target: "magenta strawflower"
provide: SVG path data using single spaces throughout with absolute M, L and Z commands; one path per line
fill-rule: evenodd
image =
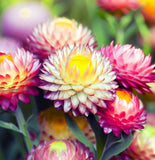
M 149 92 L 151 92 L 150 87 L 148 84 L 148 83 L 155 82 L 155 73 L 153 73 L 153 72 L 155 65 L 155 64 L 151 65 L 151 55 L 145 56 L 142 50 L 140 49 L 135 49 L 137 48 L 130 46 L 132 45 L 122 45 L 118 44 L 114 46 L 113 47 L 113 42 L 109 45 L 111 46 L 103 47 L 102 46 L 101 51 L 102 55 L 108 57 L 110 61 L 113 65 L 113 69 L 117 74 L 117 78 L 116 78 L 120 85 L 128 89 L 134 88 L 135 89 L 140 93 Z
M 61 50 L 56 51 L 55 55 L 51 55 L 43 64 L 44 69 L 42 69 L 42 73 L 40 77 L 43 81 L 40 87 L 41 88 L 48 91 L 45 95 L 45 98 L 52 100 L 55 100 L 55 107 L 63 106 L 64 112 L 68 112 L 71 108 L 74 115 L 77 115 L 79 112 L 88 116 L 89 112 L 91 112 L 94 114 L 97 112 L 98 108 L 105 108 L 106 106 L 104 100 L 112 100 L 115 96 L 114 90 L 118 87 L 114 81 L 116 77 L 115 72 L 112 71 L 112 67 L 110 63 L 99 51 L 93 50 L 88 47 L 82 46 L 78 47 L 74 46 L 69 47 L 65 47 Z
M 139 6 L 138 0 L 126 0 L 128 1 L 124 0 L 97 0 L 97 4 L 104 9 L 109 11 L 110 12 L 116 12 L 125 13 L 125 14 L 129 12 L 130 10 L 134 10 L 138 8 Z
M 9 108 L 13 111 L 15 111 L 19 100 L 23 101 L 25 103 L 29 103 L 30 101 L 28 94 L 29 95 L 35 95 L 39 92 L 34 87 L 36 84 L 37 86 L 39 81 L 37 77 L 36 77 L 39 71 L 40 67 L 40 65 L 39 60 L 33 59 L 33 55 L 29 52 L 27 52 L 23 49 L 19 49 L 16 51 L 7 53 L 7 54 L 0 52 L 0 103 L 3 110 L 7 110 Z
M 89 148 L 84 146 L 81 142 L 77 141 L 61 140 L 53 140 L 49 142 L 42 142 L 36 147 L 37 148 L 33 147 L 30 153 L 26 156 L 25 160 L 95 160 L 92 152 L 90 152 Z
M 146 119 L 146 113 L 144 110 L 144 106 L 137 96 L 135 96 L 131 93 L 125 90 L 116 89 L 116 98 L 112 101 L 107 101 L 107 105 L 108 107 L 104 109 L 100 109 L 97 114 L 99 115 L 99 121 L 100 125 L 103 129 L 106 134 L 112 132 L 116 135 L 114 136 L 119 136 L 123 130 L 126 134 L 130 134 L 131 131 L 135 129 L 140 129 L 144 128 L 143 125 L 145 123 Z
M 51 22 L 47 22 L 41 25 L 40 25 L 36 28 L 34 30 L 32 34 L 29 38 L 28 41 L 30 50 L 31 50 L 37 55 L 43 58 L 47 58 L 50 55 L 55 53 L 55 50 L 60 49 L 66 45 L 76 44 L 81 45 L 88 45 L 93 47 L 94 49 L 96 46 L 96 41 L 91 32 L 88 28 L 83 26 L 82 24 L 78 24 L 75 20 L 71 20 L 64 17 L 60 18 L 54 18 Z

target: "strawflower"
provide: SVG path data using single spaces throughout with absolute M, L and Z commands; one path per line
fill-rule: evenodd
M 65 119 L 65 115 L 63 111 L 61 110 L 58 111 L 57 109 L 52 106 L 52 107 L 49 108 L 41 112 L 38 116 L 39 127 L 41 132 L 40 142 L 41 141 L 49 141 L 53 139 L 66 139 L 75 140 L 76 138 L 73 134 L 69 128 Z M 95 144 L 95 137 L 94 133 L 88 123 L 85 117 L 83 116 L 79 116 L 75 117 L 70 114 L 69 116 L 70 116 L 73 118 L 80 129 L 84 134 L 90 142 Z
M 115 136 L 119 136 L 123 130 L 126 134 L 128 134 L 135 129 L 140 129 L 144 128 L 143 125 L 145 123 L 146 119 L 146 113 L 144 110 L 144 106 L 140 100 L 139 101 L 138 97 L 129 92 L 125 90 L 117 89 L 116 92 L 116 98 L 112 101 L 107 101 L 107 103 L 108 107 L 104 109 L 100 109 L 97 114 L 99 115 L 99 122 L 104 131 L 104 133 L 109 134 L 107 133 L 113 132 Z
M 26 42 L 26 39 L 33 29 L 35 27 L 39 24 L 44 22 L 51 18 L 50 13 L 50 12 L 42 3 L 35 1 L 23 2 L 17 3 L 8 7 L 4 12 L 2 15 L 1 30 L 2 28 L 2 35 L 9 37 L 11 37 L 23 42 Z
M 36 148 L 32 148 L 31 152 L 26 156 L 25 160 L 94 160 L 93 154 L 94 153 L 90 152 L 89 148 L 84 146 L 81 142 L 77 141 L 61 140 L 53 140 L 49 142 L 41 142 Z
M 129 1 L 123 0 L 97 0 L 97 4 L 104 9 L 110 12 L 112 12 L 126 14 L 131 10 L 134 10 L 138 8 L 139 6 L 138 0 L 127 0 Z
M 146 21 L 147 22 L 152 25 L 154 25 L 155 23 L 155 4 L 153 0 L 139 0 L 139 4 L 141 5 L 142 9 L 143 10 L 141 10 L 144 17 Z
M 114 81 L 116 77 L 115 72 L 112 71 L 112 67 L 110 63 L 99 51 L 93 50 L 88 47 L 82 46 L 78 47 L 74 46 L 66 47 L 65 46 L 62 50 L 58 50 L 54 56 L 50 56 L 43 64 L 42 75 L 41 73 L 40 77 L 43 81 L 40 87 L 41 88 L 48 91 L 45 95 L 45 99 L 55 100 L 55 107 L 59 107 L 63 106 L 64 112 L 68 112 L 71 108 L 74 115 L 77 115 L 79 112 L 88 116 L 89 112 L 92 112 L 94 115 L 97 111 L 99 107 L 104 108 L 106 107 L 104 100 L 111 100 L 115 97 L 114 90 L 117 86 L 115 81 Z
M 40 67 L 40 65 L 39 60 L 33 59 L 33 54 L 27 51 L 27 52 L 23 49 L 19 49 L 16 51 L 7 53 L 7 54 L 0 52 L 0 103 L 3 110 L 7 110 L 9 108 L 13 111 L 15 111 L 19 100 L 23 101 L 25 103 L 29 103 L 30 101 L 28 94 L 29 95 L 35 95 L 39 92 L 34 87 L 36 84 L 37 86 L 39 81 L 37 75 L 39 71 Z
M 50 22 L 42 23 L 44 24 L 40 25 L 36 28 L 34 30 L 32 34 L 29 38 L 28 41 L 30 50 L 31 50 L 37 55 L 42 58 L 47 58 L 49 55 L 54 54 L 55 54 L 55 50 L 60 49 L 66 45 L 76 44 L 83 45 L 88 45 L 94 48 L 96 47 L 96 41 L 90 30 L 86 27 L 85 28 L 82 24 L 78 24 L 75 20 L 71 20 L 67 18 L 63 17 L 58 17 L 60 18 L 55 18 Z
M 124 152 L 127 156 L 131 158 L 131 160 L 155 160 L 155 128 L 154 126 L 146 125 L 144 129 L 140 131 L 138 129 L 134 134 L 133 140 L 131 144 Z
M 122 87 L 129 89 L 133 88 L 142 94 L 146 92 L 151 92 L 150 87 L 148 84 L 149 83 L 154 83 L 155 81 L 155 73 L 153 73 L 153 72 L 155 65 L 155 64 L 151 65 L 151 59 L 152 59 L 150 55 L 146 56 L 144 54 L 142 50 L 140 49 L 135 49 L 137 48 L 130 46 L 132 45 L 122 45 L 118 44 L 114 46 L 113 47 L 113 42 L 109 45 L 111 46 L 103 47 L 100 49 L 103 56 L 104 56 L 108 57 L 110 61 L 113 65 L 113 69 L 117 74 L 117 78 L 116 78 L 120 85 Z

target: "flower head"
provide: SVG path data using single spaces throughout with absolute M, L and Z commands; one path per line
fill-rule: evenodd
M 146 21 L 150 24 L 155 24 L 155 5 L 154 1 L 150 0 L 139 0 L 139 3 L 142 7 L 142 13 Z
M 103 128 L 105 133 L 109 133 L 113 131 L 113 133 L 116 135 L 114 136 L 119 136 L 123 130 L 126 134 L 129 134 L 132 130 L 137 129 L 142 129 L 144 124 L 146 120 L 146 112 L 144 112 L 144 107 L 142 103 L 138 98 L 139 97 L 135 96 L 131 93 L 125 90 L 116 89 L 116 98 L 112 101 L 107 101 L 107 103 L 108 107 L 105 109 L 100 109 L 97 114 L 98 114 L 100 118 L 99 122 L 101 127 Z
M 114 47 L 112 42 L 111 45 L 104 48 L 104 47 L 101 48 L 101 52 L 104 56 L 108 57 L 110 61 L 113 65 L 113 70 L 116 71 L 117 74 L 117 78 L 116 78 L 120 85 L 124 87 L 125 88 L 129 89 L 133 88 L 137 90 L 138 92 L 142 93 L 147 92 L 151 92 L 150 88 L 148 85 L 148 83 L 155 82 L 155 73 L 153 73 L 153 72 L 155 65 L 155 64 L 151 65 L 151 56 L 149 55 L 145 57 L 145 56 L 142 50 L 140 49 L 136 49 L 130 45 L 120 45 L 118 44 L 115 46 Z
M 7 8 L 2 15 L 2 34 L 5 36 L 14 38 L 19 40 L 23 42 L 25 42 L 27 37 L 32 32 L 33 28 L 37 26 L 39 24 L 46 21 L 50 18 L 50 13 L 48 9 L 41 3 L 36 1 L 31 2 L 29 1 L 30 2 L 25 2 L 17 3 Z
M 77 139 L 75 137 L 67 125 L 64 112 L 61 110 L 59 110 L 59 111 L 52 106 L 52 107 L 49 108 L 41 112 L 38 117 L 39 127 L 40 125 L 41 134 L 40 141 L 44 140 L 45 141 L 49 141 L 53 139 L 66 139 L 73 140 Z M 83 116 L 79 116 L 75 117 L 71 115 L 70 115 L 75 121 L 80 129 L 85 135 L 89 141 L 95 144 L 95 137 L 94 133 L 90 127 L 85 117 Z
M 84 146 L 81 142 L 77 141 L 61 140 L 53 140 L 49 142 L 44 142 L 40 143 L 37 147 L 32 149 L 30 153 L 29 153 L 25 159 L 26 160 L 62 160 L 94 160 L 93 153 L 90 152 L 89 148 Z
M 29 38 L 28 41 L 30 49 L 37 55 L 43 57 L 41 58 L 46 58 L 50 55 L 55 53 L 55 50 L 60 49 L 66 45 L 78 44 L 79 45 L 88 45 L 93 47 L 94 49 L 96 46 L 96 41 L 94 37 L 92 36 L 91 32 L 87 27 L 83 27 L 83 25 L 79 24 L 79 26 L 75 20 L 71 20 L 63 17 L 64 18 L 54 18 L 51 22 L 47 22 L 41 25 L 40 25 L 36 28 L 34 30 L 32 34 Z
M 116 0 L 118 1 L 114 0 L 97 0 L 98 5 L 104 9 L 108 10 L 110 12 L 118 12 L 126 14 L 127 13 L 131 10 L 134 10 L 138 8 L 139 6 L 138 0 L 127 0 L 129 1 L 123 0 Z
M 78 47 L 71 46 L 69 47 L 65 47 L 61 50 L 58 50 L 54 56 L 50 56 L 49 59 L 45 60 L 43 66 L 44 68 L 40 77 L 43 81 L 40 87 L 41 88 L 48 91 L 45 95 L 45 98 L 55 100 L 55 107 L 59 107 L 62 105 L 65 112 L 68 112 L 71 108 L 74 115 L 76 115 L 80 112 L 82 114 L 88 115 L 89 111 L 95 114 L 97 111 L 97 106 L 102 108 L 106 107 L 104 100 L 111 100 L 115 97 L 114 90 L 117 86 L 114 80 L 116 77 L 115 72 L 112 72 L 112 67 L 109 62 L 105 57 L 101 56 L 101 53 L 84 46 Z
M 138 160 L 136 159 L 143 160 L 155 160 L 155 128 L 154 126 L 146 125 L 144 129 L 140 131 L 137 130 L 134 134 L 133 140 L 129 147 L 125 150 L 125 154 L 128 156 L 133 160 Z
M 36 76 L 38 73 L 40 68 L 40 64 L 38 60 L 34 59 L 33 60 L 33 56 L 34 55 L 29 52 L 27 52 L 23 49 L 18 49 L 17 51 L 10 53 L 10 52 L 6 54 L 1 52 L 0 53 L 0 103 L 3 110 L 7 110 L 9 108 L 13 111 L 15 111 L 19 99 L 25 103 L 29 103 L 30 101 L 28 95 L 35 95 L 39 92 L 32 86 L 38 85 L 39 80 Z

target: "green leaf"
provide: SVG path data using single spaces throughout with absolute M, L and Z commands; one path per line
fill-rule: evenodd
M 130 14 L 124 15 L 121 19 L 119 23 L 119 26 L 122 28 L 126 28 L 131 22 L 133 18 L 133 16 L 130 12 Z
M 0 121 L 0 127 L 7 129 L 9 129 L 23 134 L 24 136 L 24 133 L 18 128 L 17 127 L 17 126 L 11 123 Z
M 101 8 L 98 12 L 99 17 L 101 17 L 104 21 L 105 19 L 106 25 L 106 27 L 113 37 L 114 36 L 115 36 L 117 32 L 118 25 L 118 21 L 117 20 L 114 16 L 107 12 L 102 10 Z
M 86 146 L 89 147 L 91 152 L 93 152 L 94 156 L 95 158 L 96 156 L 96 152 L 92 143 L 90 143 L 86 137 L 84 135 L 77 125 L 76 123 L 69 115 L 65 114 L 66 121 L 68 126 L 76 138 Z
M 103 129 L 100 127 L 98 122 L 93 114 L 89 113 L 89 115 L 87 119 L 89 123 L 95 134 L 96 141 L 97 155 L 97 159 L 100 159 L 101 155 L 102 154 L 106 139 L 107 136 L 103 133 Z
M 135 17 L 136 22 L 138 29 L 138 30 L 140 33 L 143 39 L 144 43 L 143 47 L 143 51 L 146 56 L 150 53 L 151 49 L 150 42 L 149 44 L 148 38 L 150 35 L 150 31 L 144 20 L 143 16 L 141 14 L 137 14 Z
M 33 132 L 36 136 L 34 140 L 32 141 L 33 145 L 38 145 L 40 138 L 40 132 L 39 125 L 37 119 L 37 115 L 33 114 L 30 116 L 29 117 L 26 122 L 26 129 L 29 131 Z
M 128 135 L 127 135 L 124 133 L 123 133 L 118 137 L 114 136 L 113 133 L 110 133 L 107 137 L 106 143 L 104 149 L 100 160 L 107 160 L 111 158 L 111 157 L 120 153 L 126 149 L 131 144 L 132 140 L 132 133 L 131 133 Z

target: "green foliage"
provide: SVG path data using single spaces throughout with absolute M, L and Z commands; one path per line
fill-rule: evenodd
M 24 131 L 23 133 L 17 126 L 12 123 L 4 122 L 5 121 L 0 121 L 0 127 L 11 130 L 21 133 L 24 135 Z
M 79 128 L 76 123 L 69 115 L 65 114 L 66 121 L 68 126 L 76 138 L 84 144 L 85 144 L 85 146 L 89 147 L 91 151 L 92 153 L 93 151 L 95 158 L 96 156 L 96 152 L 92 143 L 90 143 L 86 137 L 85 137 L 83 133 Z
M 101 155 L 103 151 L 106 140 L 106 136 L 107 137 L 103 132 L 103 130 L 99 125 L 98 121 L 96 119 L 95 115 L 94 115 L 90 113 L 87 119 L 92 129 L 95 134 L 96 141 L 97 155 L 97 159 L 100 159 Z
M 105 146 L 100 160 L 107 160 L 113 156 L 118 154 L 125 150 L 131 143 L 132 141 L 132 133 L 131 133 L 128 135 L 127 135 L 124 133 L 123 133 L 118 137 L 114 136 L 114 134 L 113 133 L 109 133 L 107 137 Z

